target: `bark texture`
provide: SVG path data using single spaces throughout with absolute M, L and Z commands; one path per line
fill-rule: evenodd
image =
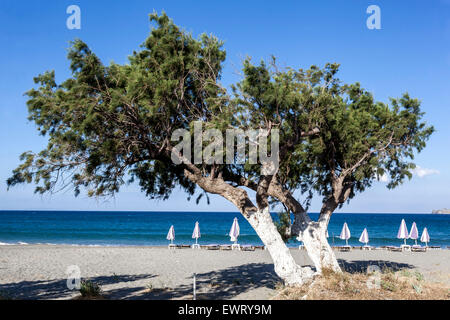
M 269 212 L 269 208 L 267 206 L 263 211 L 258 210 L 247 218 L 247 219 L 267 248 L 273 260 L 276 274 L 284 281 L 286 285 L 301 285 L 312 278 L 314 273 L 310 267 L 302 267 L 297 264 L 291 254 L 288 248 L 282 239 L 275 225 Z
M 336 272 L 341 272 L 340 267 L 332 249 L 328 242 L 326 235 L 327 227 L 325 226 L 321 226 L 319 222 L 310 222 L 306 228 L 307 229 L 302 230 L 297 237 L 297 240 L 302 241 L 308 253 L 309 258 L 310 257 L 314 264 L 318 273 L 321 273 L 323 268 L 331 269 Z

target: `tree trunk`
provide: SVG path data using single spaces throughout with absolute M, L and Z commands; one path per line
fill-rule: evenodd
M 267 188 L 268 178 L 263 178 L 258 186 L 257 200 L 261 209 L 253 205 L 245 190 L 238 188 L 227 183 L 221 178 L 204 177 L 195 166 L 191 169 L 196 172 L 193 173 L 186 169 L 184 172 L 187 178 L 198 185 L 207 192 L 220 195 L 234 204 L 254 229 L 268 250 L 273 260 L 276 274 L 284 281 L 286 285 L 302 285 L 313 277 L 314 273 L 310 268 L 301 268 L 295 261 L 286 245 L 282 239 L 273 221 L 269 211 L 266 192 Z
M 316 269 L 318 273 L 321 273 L 323 268 L 327 268 L 332 270 L 336 272 L 341 272 L 341 270 L 333 251 L 327 240 L 326 233 L 327 228 L 326 224 L 322 224 L 318 222 L 310 221 L 305 229 L 299 232 L 297 240 L 302 241 L 309 256 L 313 262 Z
M 274 223 L 267 207 L 265 209 L 256 211 L 248 216 L 244 215 L 256 232 L 267 248 L 273 260 L 276 274 L 284 281 L 286 285 L 302 285 L 313 277 L 314 273 L 309 267 L 302 267 L 297 264 L 291 254 L 288 248 L 282 239 Z
M 270 185 L 269 194 L 280 201 L 293 212 L 295 217 L 293 225 L 291 227 L 291 235 L 297 235 L 297 240 L 302 241 L 309 256 L 313 262 L 317 272 L 321 273 L 323 267 L 330 268 L 337 272 L 341 271 L 337 261 L 333 252 L 327 241 L 326 234 L 329 218 L 334 209 L 326 212 L 326 214 L 322 214 L 318 222 L 313 222 L 302 206 L 292 195 L 289 191 L 283 188 L 276 179 L 273 179 Z

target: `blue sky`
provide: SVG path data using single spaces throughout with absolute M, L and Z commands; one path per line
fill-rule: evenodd
M 194 201 L 188 202 L 182 192 L 176 191 L 169 201 L 150 201 L 133 185 L 125 187 L 114 199 L 89 199 L 84 194 L 75 199 L 72 192 L 43 196 L 33 195 L 33 186 L 19 186 L 7 191 L 5 182 L 11 172 L 19 163 L 18 156 L 26 150 L 41 151 L 47 140 L 37 134 L 34 124 L 27 121 L 26 99 L 22 94 L 33 87 L 33 77 L 47 70 L 55 70 L 59 82 L 70 76 L 66 56 L 69 41 L 78 38 L 83 39 L 104 62 L 126 63 L 128 55 L 144 41 L 149 31 L 148 13 L 165 10 L 176 23 L 196 35 L 206 32 L 214 34 L 224 41 L 227 52 L 223 81 L 227 85 L 240 79 L 238 75 L 242 59 L 248 55 L 257 60 L 269 58 L 272 54 L 278 57 L 279 64 L 296 68 L 335 62 L 341 63 L 340 78 L 346 82 L 358 81 L 375 95 L 376 99 L 385 102 L 406 92 L 421 100 L 427 122 L 434 125 L 437 130 L 422 153 L 415 159 L 420 168 L 412 180 L 393 191 L 388 191 L 382 181 L 344 207 L 342 212 L 429 212 L 434 208 L 450 207 L 449 141 L 450 137 L 450 1 L 365 1 L 359 0 L 337 1 L 168 1 L 114 1 L 92 0 L 86 1 L 64 0 L 31 1 L 1 0 L 0 8 L 0 146 L 0 209 L 135 210 L 200 210 L 235 211 L 234 207 L 223 199 L 213 196 L 210 207 L 203 201 L 197 206 Z M 66 26 L 66 8 L 73 3 L 81 8 L 81 30 L 68 30 Z M 368 30 L 366 8 L 373 4 L 381 8 L 381 30 Z M 320 206 L 320 199 L 314 199 L 311 211 L 317 211 Z

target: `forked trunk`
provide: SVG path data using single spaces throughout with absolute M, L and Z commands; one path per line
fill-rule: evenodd
M 336 272 L 341 272 L 341 270 L 333 251 L 327 240 L 326 235 L 326 225 L 322 225 L 318 222 L 310 221 L 305 229 L 301 232 L 297 238 L 297 240 L 302 241 L 309 256 L 313 262 L 316 269 L 318 273 L 321 273 L 323 268 L 331 269 Z
M 247 217 L 247 219 L 267 248 L 273 260 L 276 274 L 284 281 L 286 285 L 302 285 L 313 277 L 314 273 L 309 267 L 302 267 L 297 264 L 291 254 L 288 248 L 282 239 L 274 223 L 267 207 L 261 211 L 259 210 Z

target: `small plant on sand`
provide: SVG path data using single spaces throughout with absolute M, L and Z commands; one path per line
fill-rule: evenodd
M 397 287 L 396 286 L 393 282 L 387 281 L 382 280 L 380 283 L 381 287 L 385 290 L 393 292 L 397 291 Z
M 147 283 L 145 291 L 148 293 L 155 293 L 166 292 L 171 290 L 172 289 L 161 281 L 159 281 L 158 285 L 155 286 L 153 283 Z
M 415 275 L 416 280 L 422 282 L 420 281 L 424 281 L 424 277 L 421 273 L 416 271 L 414 275 Z
M 406 269 L 402 269 L 400 272 L 400 275 L 406 277 L 411 277 L 411 275 L 412 275 L 410 271 Z
M 212 280 L 211 280 L 209 284 L 209 287 L 212 288 L 216 288 L 221 286 L 220 284 Z
M 274 289 L 280 291 L 285 289 L 286 288 L 285 284 L 281 281 L 279 281 L 274 284 Z
M 112 281 L 119 282 L 120 282 L 120 280 L 119 276 L 115 273 L 113 273 L 112 279 L 114 280 Z
M 96 283 L 89 280 L 82 280 L 81 283 L 80 292 L 82 297 L 85 298 L 93 298 L 100 297 L 101 295 L 101 287 Z
M 417 292 L 416 293 L 420 294 L 422 293 L 422 289 L 420 285 L 416 285 L 414 284 L 412 285 L 413 289 Z

